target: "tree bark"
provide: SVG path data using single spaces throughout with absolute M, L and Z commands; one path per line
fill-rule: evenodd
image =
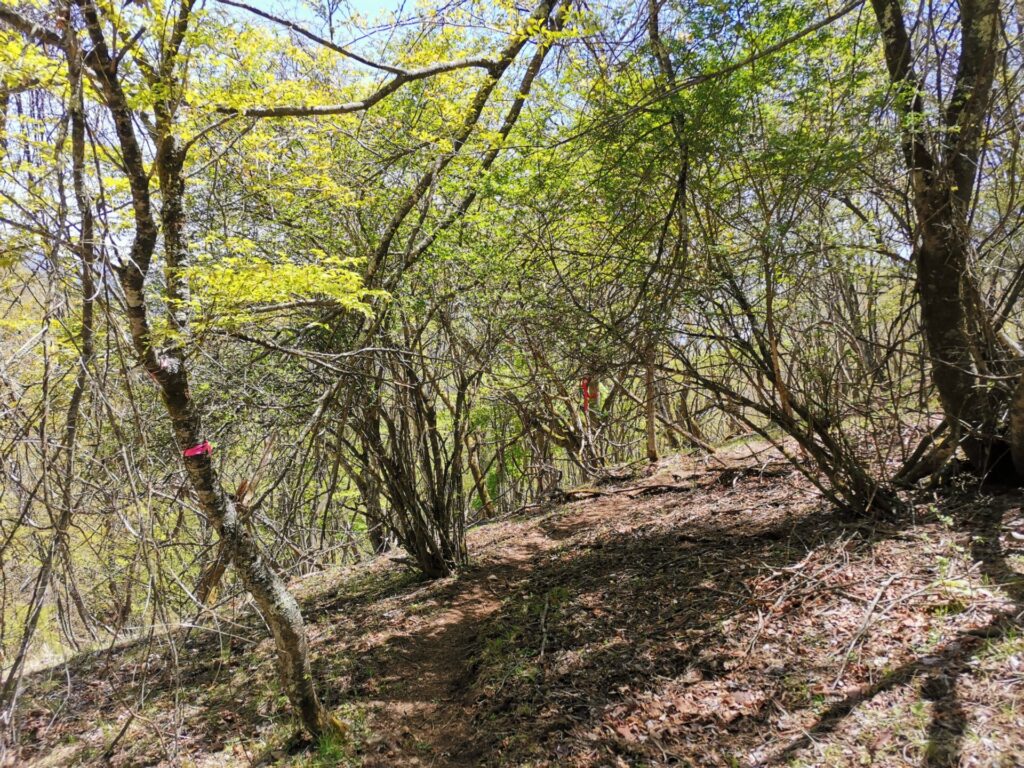
M 923 330 L 932 365 L 932 378 L 955 441 L 959 442 L 976 472 L 986 476 L 1024 478 L 1024 415 L 1006 420 L 1002 413 L 1009 403 L 1012 390 L 997 383 L 1008 374 L 1019 374 L 1020 357 L 996 337 L 991 310 L 985 307 L 970 267 L 975 257 L 969 215 L 974 199 L 984 131 L 995 75 L 1001 24 L 999 0 L 961 0 L 960 51 L 954 85 L 943 114 L 929 117 L 925 110 L 926 81 L 915 72 L 913 47 L 899 0 L 871 0 L 881 32 L 884 54 L 894 93 L 896 111 L 902 123 L 902 150 L 909 173 L 919 234 L 914 253 Z
M 496 515 L 490 493 L 487 487 L 486 479 L 481 468 L 479 455 L 480 451 L 479 444 L 474 434 L 466 434 L 466 443 L 467 462 L 473 479 L 475 489 L 485 518 L 490 519 Z
M 657 420 L 655 374 L 655 352 L 652 346 L 648 351 L 645 362 L 645 399 L 646 453 L 649 461 L 656 462 L 659 457 L 657 447 Z
M 188 335 L 188 285 L 183 273 L 189 262 L 185 239 L 184 174 L 185 148 L 179 145 L 174 134 L 173 115 L 181 90 L 176 78 L 178 47 L 183 39 L 191 3 L 183 2 L 160 66 L 161 88 L 154 110 L 156 118 L 157 154 L 154 162 L 162 199 L 159 226 L 154 215 L 148 172 L 135 130 L 134 117 L 118 76 L 118 63 L 108 48 L 98 10 L 91 0 L 77 0 L 93 46 L 87 59 L 114 125 L 132 198 L 135 227 L 130 259 L 117 268 L 118 279 L 125 299 L 132 342 L 141 363 L 158 386 L 170 420 L 178 448 L 182 452 L 204 442 L 200 413 L 191 395 L 183 344 Z M 243 585 L 253 596 L 273 634 L 277 652 L 277 665 L 282 686 L 306 729 L 315 736 L 342 726 L 321 706 L 313 684 L 305 628 L 297 602 L 261 554 L 257 542 L 240 521 L 237 509 L 218 479 L 209 452 L 182 458 L 204 514 L 219 532 Z M 176 335 L 168 348 L 158 353 L 152 336 L 146 303 L 145 284 L 160 231 L 164 237 L 170 321 Z

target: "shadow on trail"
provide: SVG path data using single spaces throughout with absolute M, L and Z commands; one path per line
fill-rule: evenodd
M 1008 565 L 1002 545 L 1003 520 L 1009 506 L 1019 506 L 1020 498 L 1015 498 L 1016 504 L 1007 504 L 1007 497 L 994 499 L 991 507 L 976 510 L 974 514 L 962 517 L 962 524 L 972 537 L 972 558 L 981 565 L 981 570 L 991 584 L 1001 585 L 1013 602 L 1013 608 L 999 616 L 979 633 L 988 640 L 1001 638 L 1020 625 L 1024 612 L 1024 577 Z M 977 643 L 970 643 L 960 658 L 952 659 L 948 669 L 939 671 L 928 678 L 922 690 L 923 696 L 933 702 L 933 712 L 926 749 L 926 768 L 954 768 L 960 764 L 962 739 L 967 729 L 966 715 L 958 700 L 958 675 L 979 647 Z
M 1007 592 L 1014 604 L 1011 609 L 998 614 L 985 626 L 962 633 L 933 653 L 918 657 L 887 674 L 874 684 L 851 694 L 828 708 L 805 734 L 780 750 L 768 764 L 782 765 L 798 751 L 811 745 L 815 738 L 833 732 L 858 706 L 889 690 L 909 684 L 919 677 L 925 678 L 921 688 L 922 698 L 933 703 L 924 760 L 924 768 L 953 768 L 960 765 L 963 735 L 967 732 L 967 716 L 958 697 L 958 679 L 978 653 L 990 642 L 1000 640 L 1021 627 L 1024 614 L 1024 576 L 1008 566 L 1001 542 L 1004 516 L 1008 510 L 1021 507 L 1022 499 L 1019 493 L 1009 493 L 990 500 L 989 506 L 967 505 L 968 514 L 959 514 L 961 510 L 953 508 L 961 528 L 971 535 L 971 553 L 991 585 L 997 585 Z
M 404 616 L 398 617 L 399 625 L 388 625 L 386 639 L 371 646 L 359 659 L 365 674 L 338 703 L 372 706 L 376 733 L 361 755 L 361 764 L 367 768 L 389 768 L 396 765 L 477 765 L 474 759 L 466 762 L 459 758 L 460 747 L 472 739 L 472 720 L 464 713 L 458 692 L 468 683 L 469 668 L 466 662 L 479 646 L 481 627 L 500 606 L 505 593 L 528 577 L 534 562 L 552 545 L 540 536 L 526 536 L 501 543 L 500 555 L 479 559 L 453 579 L 430 583 L 400 599 Z M 422 613 L 416 610 L 421 599 L 431 607 Z
M 79 653 L 62 664 L 24 676 L 25 697 L 18 745 L 23 759 L 47 754 L 65 738 L 50 729 L 58 721 L 64 733 L 81 734 L 114 723 L 111 733 L 105 734 L 99 748 L 128 765 L 220 752 L 229 743 L 258 741 L 261 730 L 295 726 L 287 707 L 282 706 L 273 645 L 265 624 L 251 605 L 233 623 L 200 621 L 196 626 L 121 642 L 111 648 Z M 373 613 L 376 602 L 419 590 L 427 582 L 415 573 L 395 567 L 358 572 L 335 588 L 299 600 L 311 635 L 343 616 Z M 328 706 L 343 700 L 345 691 L 330 683 L 344 674 L 351 677 L 351 657 L 314 645 L 313 670 Z M 140 740 L 118 730 L 126 720 L 137 726 L 145 722 L 147 738 Z M 166 717 L 166 723 L 140 713 L 153 708 Z M 292 738 L 292 746 L 299 749 L 308 743 Z
M 828 702 L 803 736 L 780 744 L 776 720 L 780 709 L 808 709 L 805 680 L 832 681 L 839 667 L 824 636 L 794 636 L 789 643 L 761 636 L 764 606 L 750 586 L 766 574 L 796 573 L 818 549 L 855 559 L 886 540 L 905 536 L 901 528 L 852 523 L 833 511 L 791 506 L 786 487 L 752 482 L 734 492 L 669 494 L 635 517 L 633 502 L 623 498 L 576 503 L 535 521 L 510 526 L 510 538 L 491 544 L 474 565 L 454 579 L 428 583 L 395 567 L 355 578 L 303 602 L 314 635 L 315 669 L 326 704 L 371 710 L 372 741 L 360 747 L 364 766 L 475 766 L 528 764 L 583 765 L 702 763 L 719 764 L 762 750 L 759 765 L 781 765 L 835 729 L 860 705 L 891 689 L 916 684 L 931 713 L 923 766 L 945 768 L 960 762 L 968 715 L 958 692 L 958 679 L 984 645 L 1020 626 L 1024 582 L 1007 562 L 1000 541 L 1005 511 L 1022 504 L 1020 494 L 991 499 L 990 508 L 955 515 L 972 538 L 972 555 L 992 583 L 1002 585 L 1016 605 L 983 627 L 961 634 L 927 655 L 916 656 L 870 685 Z M 256 621 L 230 639 L 198 636 L 178 647 L 176 665 L 160 669 L 166 642 L 149 659 L 145 644 L 76 658 L 65 670 L 77 696 L 59 690 L 39 698 L 83 730 L 128 708 L 143 687 L 152 702 L 186 701 L 172 725 L 188 737 L 174 747 L 180 755 L 206 755 L 223 748 L 226 736 L 260 737 L 255 726 L 290 723 L 277 700 L 272 649 Z M 39 691 L 66 673 L 61 669 L 31 676 L 26 685 Z M 751 661 L 767 641 L 777 643 L 776 659 Z M 102 683 L 94 696 L 79 695 Z M 821 608 L 810 602 L 802 616 Z
M 812 551 L 852 532 L 839 515 L 826 511 L 748 515 L 729 509 L 703 515 L 690 526 L 606 532 L 587 544 L 577 543 L 537 562 L 522 585 L 505 598 L 501 611 L 487 623 L 472 661 L 472 681 L 463 694 L 468 706 L 476 703 L 474 735 L 456 755 L 468 765 L 521 764 L 534 760 L 584 759 L 584 764 L 612 764 L 613 756 L 659 764 L 711 752 L 691 749 L 714 724 L 726 742 L 752 743 L 764 721 L 764 701 L 731 686 L 744 679 L 742 656 L 729 641 L 736 626 L 755 621 L 756 610 L 748 585 L 756 575 L 796 565 Z M 712 707 L 661 740 L 631 733 L 619 725 L 647 703 L 648 690 L 671 698 L 680 679 L 714 696 L 719 688 L 723 708 L 735 703 L 744 716 L 727 717 Z M 542 524 L 549 536 L 559 539 L 584 531 L 577 518 L 556 516 Z M 854 548 L 868 547 L 893 531 L 856 536 L 849 543 Z M 684 741 L 692 751 L 675 751 Z

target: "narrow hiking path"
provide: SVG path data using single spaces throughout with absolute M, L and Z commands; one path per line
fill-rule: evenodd
M 384 768 L 400 762 L 410 765 L 426 764 L 477 765 L 475 757 L 463 755 L 461 748 L 471 740 L 472 712 L 461 694 L 470 674 L 469 665 L 485 622 L 501 609 L 503 592 L 524 579 L 534 558 L 557 544 L 538 528 L 533 527 L 490 542 L 494 554 L 441 589 L 432 591 L 431 602 L 439 608 L 415 624 L 415 634 L 402 634 L 388 638 L 386 655 L 378 652 L 388 669 L 380 685 L 379 698 L 366 703 L 374 713 L 375 729 L 383 738 L 374 754 L 368 755 L 364 764 Z
M 315 670 L 326 700 L 352 727 L 345 743 L 315 747 L 294 739 L 294 724 L 280 717 L 270 644 L 243 606 L 220 635 L 193 633 L 186 642 L 173 635 L 81 657 L 30 679 L 25 701 L 35 715 L 32 741 L 18 765 L 213 766 L 576 767 L 690 765 L 735 766 L 1012 766 L 1024 764 L 1024 637 L 1020 630 L 1021 592 L 1013 583 L 1024 568 L 1024 496 L 1019 494 L 953 496 L 922 510 L 904 525 L 857 523 L 829 510 L 809 483 L 767 454 L 753 457 L 738 450 L 712 466 L 678 459 L 664 461 L 641 478 L 569 494 L 569 502 L 475 528 L 470 535 L 472 566 L 455 577 L 426 583 L 391 556 L 296 582 L 308 620 Z
M 365 702 L 373 717 L 371 749 L 362 762 L 366 766 L 421 765 L 480 766 L 483 756 L 469 747 L 473 742 L 474 701 L 467 694 L 477 650 L 488 621 L 504 607 L 507 595 L 522 586 L 543 556 L 561 547 L 576 532 L 598 528 L 604 516 L 600 504 L 586 504 L 554 517 L 549 514 L 531 520 L 486 526 L 472 535 L 475 552 L 473 564 L 463 573 L 441 585 L 430 584 L 396 599 L 392 615 L 393 633 L 377 635 L 369 652 L 387 671 L 373 681 L 375 697 Z M 669 475 L 659 480 L 675 484 Z M 643 488 L 654 484 L 649 482 L 635 486 Z M 599 492 L 614 496 L 613 489 Z
M 364 702 L 372 716 L 372 734 L 361 764 L 368 766 L 477 766 L 488 762 L 490 745 L 481 744 L 476 734 L 478 703 L 472 684 L 489 624 L 508 604 L 508 597 L 523 591 L 544 560 L 556 553 L 594 545 L 595 538 L 610 531 L 623 538 L 650 523 L 650 515 L 680 502 L 678 496 L 715 487 L 723 491 L 743 475 L 761 477 L 778 473 L 777 455 L 753 453 L 743 450 L 712 465 L 673 461 L 651 469 L 647 477 L 603 488 L 578 489 L 566 495 L 577 500 L 532 518 L 482 527 L 473 536 L 475 555 L 472 567 L 443 586 L 426 585 L 422 592 L 404 594 L 389 611 L 397 634 L 377 636 L 371 651 L 389 671 L 375 681 L 375 697 Z M 622 502 L 635 505 L 637 514 L 631 517 L 622 515 Z M 665 497 L 643 509 L 637 500 L 653 496 Z M 430 607 L 418 621 L 409 615 L 420 612 L 427 594 Z M 743 509 L 729 509 L 726 514 L 736 514 Z

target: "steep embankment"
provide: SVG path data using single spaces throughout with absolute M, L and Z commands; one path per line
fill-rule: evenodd
M 1024 593 L 1014 569 L 1024 570 L 1022 495 L 954 497 L 924 508 L 906 526 L 851 524 L 826 508 L 807 481 L 775 464 L 736 450 L 713 465 L 668 460 L 645 479 L 574 495 L 579 500 L 526 517 L 483 526 L 471 534 L 474 567 L 456 578 L 424 584 L 390 558 L 301 583 L 322 690 L 353 726 L 345 742 L 314 747 L 290 741 L 291 725 L 271 720 L 281 703 L 273 691 L 270 645 L 250 623 L 224 627 L 221 637 L 153 638 L 110 654 L 94 654 L 31 678 L 26 700 L 31 712 L 20 760 L 46 766 L 109 761 L 116 765 L 618 766 L 645 765 L 1024 765 L 1024 641 L 1018 632 Z

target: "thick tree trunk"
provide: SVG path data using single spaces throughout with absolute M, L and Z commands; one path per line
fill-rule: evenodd
M 1020 376 L 1009 404 L 1009 428 L 1011 457 L 1016 474 L 1024 479 L 1024 376 Z
M 970 290 L 968 268 L 969 243 L 959 233 L 966 223 L 957 219 L 947 190 L 928 190 L 920 195 L 917 204 L 921 235 L 917 256 L 918 279 L 922 324 L 932 363 L 932 378 L 945 414 L 973 466 L 980 472 L 988 472 L 998 466 L 1006 453 L 1006 443 L 999 439 L 998 405 L 999 397 L 987 378 L 992 372 L 985 363 L 995 357 L 983 340 L 971 332 L 971 327 L 988 321 L 986 317 L 971 318 Z
M 928 82 L 915 72 L 913 48 L 899 0 L 871 0 L 881 32 L 886 63 L 894 90 L 895 107 L 903 125 L 902 148 L 910 177 L 919 238 L 915 250 L 922 325 L 932 365 L 932 377 L 955 444 L 958 440 L 977 474 L 999 479 L 1024 479 L 1024 392 L 1019 398 L 999 382 L 1019 372 L 1019 356 L 997 338 L 991 313 L 982 302 L 970 268 L 974 257 L 969 215 L 974 199 L 984 130 L 995 75 L 1001 25 L 999 0 L 963 0 L 960 4 L 961 45 L 956 76 L 943 115 L 926 115 L 924 97 Z M 1013 416 L 1019 400 L 1021 413 Z M 1003 415 L 1010 406 L 1010 420 Z

